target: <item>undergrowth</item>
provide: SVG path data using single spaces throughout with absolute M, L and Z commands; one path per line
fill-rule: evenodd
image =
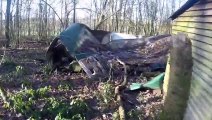
M 115 97 L 114 90 L 115 89 L 113 85 L 107 82 L 102 84 L 99 86 L 99 92 L 97 94 L 98 99 L 103 102 L 103 103 L 108 104 L 112 101 L 114 101 L 114 95 Z
M 15 64 L 16 63 L 6 63 L 8 64 L 3 64 L 3 68 L 1 69 L 4 69 L 6 72 L 5 73 L 1 75 L 2 80 L 3 80 L 8 83 L 9 82 L 13 82 L 13 80 L 15 80 L 19 78 L 23 79 L 25 74 L 27 74 L 27 72 L 25 68 L 23 66 Z
M 49 94 L 51 91 L 51 87 L 44 87 L 36 90 L 32 89 L 24 89 L 16 93 L 12 94 L 10 94 L 10 99 L 12 104 L 10 106 L 6 106 L 10 109 L 13 110 L 18 113 L 21 113 L 22 116 L 27 119 L 55 119 L 60 120 L 65 119 L 80 120 L 84 120 L 86 115 L 87 110 L 88 112 L 88 107 L 84 100 L 77 98 L 69 100 L 65 100 L 61 98 L 50 97 Z
M 95 95 L 96 96 L 103 111 L 103 112 L 108 110 L 111 109 L 115 109 L 117 106 L 117 104 L 114 98 L 115 98 L 115 88 L 112 83 L 111 85 L 109 82 L 105 82 L 105 83 L 100 84 L 98 88 L 99 91 L 96 92 Z
M 47 75 L 51 74 L 51 70 L 52 70 L 50 65 L 48 64 L 44 66 L 43 65 L 42 72 Z
M 17 66 L 15 65 L 17 64 L 8 57 L 6 56 L 2 58 L 1 65 L 3 66 L 7 66 L 7 67 L 11 66 L 12 67 Z

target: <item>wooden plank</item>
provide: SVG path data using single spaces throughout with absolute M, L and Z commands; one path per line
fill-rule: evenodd
M 201 119 L 197 117 L 200 117 L 196 114 L 195 107 L 194 109 L 190 102 L 188 102 L 188 104 L 186 112 L 184 118 L 184 120 L 199 120 Z
M 207 105 L 209 105 L 211 104 L 206 101 L 206 98 L 202 97 L 206 95 L 204 95 L 199 95 L 201 96 L 195 99 L 192 99 L 188 102 L 193 104 L 191 104 L 191 105 L 194 111 L 194 107 L 198 112 L 199 113 L 198 116 L 200 119 L 197 120 L 212 120 L 210 118 L 210 114 L 212 113 L 208 112 L 211 108 Z M 207 108 L 209 109 L 206 109 Z
M 199 61 L 205 65 L 210 69 L 212 69 L 212 62 L 199 55 L 195 53 L 192 53 L 192 57 L 199 60 Z
M 196 67 L 202 71 L 210 77 L 212 77 L 212 73 L 211 75 L 212 71 L 211 69 L 206 66 L 208 65 L 203 65 L 205 64 L 201 63 L 201 61 L 198 61 L 198 60 L 194 58 L 193 61 L 193 67 Z
M 207 16 L 203 17 L 179 17 L 176 19 L 174 20 L 177 22 L 181 21 L 184 22 L 203 22 L 212 23 L 212 16 Z
M 192 109 L 192 112 L 193 110 L 196 115 L 197 113 L 198 118 L 195 120 L 203 120 L 203 117 L 201 112 L 198 107 L 199 107 L 197 103 L 194 101 L 196 99 L 193 99 L 189 100 L 189 103 Z
M 212 96 L 212 87 L 210 86 L 206 83 L 205 83 L 203 78 L 202 78 L 197 74 L 193 72 L 192 75 L 194 78 L 193 80 L 197 82 L 201 87 L 197 88 L 199 89 L 194 89 L 190 92 L 192 92 L 192 98 L 194 98 L 198 96 L 203 95 L 199 98 L 203 97 L 208 96 L 208 100 L 207 98 L 205 102 L 212 104 L 212 100 L 211 102 Z
M 212 103 L 211 98 L 212 100 L 212 87 L 204 83 L 203 79 L 199 78 L 199 75 L 195 74 L 197 73 L 192 73 L 192 81 L 191 86 L 189 99 L 188 104 L 188 108 L 185 115 L 185 119 L 189 119 L 192 118 L 192 120 L 201 116 L 198 115 L 202 115 L 205 117 L 200 119 L 207 119 L 207 120 L 211 118 L 212 117 L 210 112 L 207 112 L 208 110 L 211 111 L 212 109 L 211 107 Z M 195 110 L 197 110 L 201 113 L 199 113 Z M 195 114 L 196 113 L 198 114 Z
M 198 90 L 200 90 L 200 93 L 198 94 L 203 94 L 203 92 L 205 96 L 206 95 L 210 97 L 207 101 L 207 102 L 212 104 L 212 100 L 211 102 L 212 96 L 212 86 L 208 85 L 205 81 L 207 81 L 203 79 L 206 79 L 201 77 L 203 76 L 198 76 L 200 75 L 194 72 L 192 72 L 192 76 L 194 77 L 194 81 L 198 81 L 198 82 L 202 87 Z M 210 81 L 212 82 L 211 78 Z
M 195 78 L 192 74 L 192 79 L 190 89 L 190 94 L 189 99 L 192 99 L 199 95 L 201 91 L 202 87 L 202 85 L 198 82 L 200 81 L 195 80 Z
M 212 23 L 202 23 L 188 22 L 175 22 L 174 21 L 173 26 L 180 26 L 185 27 L 196 28 L 205 29 L 212 30 Z
M 187 11 L 191 11 L 200 10 L 211 9 L 212 7 L 212 3 L 210 2 L 206 3 L 203 3 L 197 4 L 188 9 Z
M 187 11 L 180 15 L 180 17 L 187 17 L 185 16 L 189 17 L 188 16 L 192 17 L 197 16 L 195 17 L 200 16 L 211 16 L 212 14 L 212 9 L 206 9 L 208 10 L 204 10 L 192 11 Z
M 196 120 L 198 118 L 197 113 L 196 115 L 194 111 L 192 107 L 191 109 L 191 104 L 190 106 L 189 102 L 185 113 L 184 120 Z
M 205 83 L 203 79 L 199 77 L 199 75 L 194 72 L 192 74 L 192 81 L 191 86 L 189 99 L 188 104 L 188 108 L 185 115 L 185 119 L 189 119 L 192 118 L 192 120 L 197 118 L 200 119 L 205 119 L 209 120 L 212 117 L 210 112 L 206 112 L 212 110 L 211 106 L 212 104 L 211 98 L 212 100 L 212 87 Z M 210 81 L 212 80 L 210 79 L 209 79 Z M 195 116 L 193 115 L 194 113 L 195 115 Z M 192 112 L 192 116 L 191 114 Z
M 175 35 L 179 34 L 177 33 L 181 31 L 172 30 L 172 32 L 171 33 Z
M 207 37 L 212 37 L 212 31 L 211 30 L 207 30 L 195 28 L 184 27 L 180 26 L 173 26 L 172 29 L 174 30 L 183 31 L 196 34 L 200 35 L 209 36 Z
M 207 41 L 205 42 L 209 42 L 207 43 L 203 43 L 206 41 L 204 40 L 206 39 L 197 39 L 199 40 L 193 39 L 193 38 L 189 36 L 189 33 L 188 35 L 192 43 L 192 47 L 195 49 L 194 47 L 196 47 L 196 48 L 195 52 L 193 49 L 194 52 L 199 54 L 203 56 L 203 57 L 206 56 L 205 58 L 209 58 L 207 59 L 211 61 L 211 58 L 212 54 L 211 56 L 212 52 L 212 46 L 211 42 L 212 38 L 211 37 L 210 41 Z M 174 34 L 177 34 L 177 32 L 173 31 Z M 199 50 L 197 50 L 198 47 Z M 200 40 L 202 41 L 197 41 Z M 211 44 L 207 44 L 209 43 L 210 43 Z M 203 53 L 200 53 L 201 52 Z
M 197 75 L 203 79 L 204 79 L 204 82 L 208 84 L 211 88 L 212 90 L 212 78 L 201 70 L 197 67 L 193 67 L 193 72 Z M 211 94 L 212 96 L 212 91 Z
M 198 95 L 196 96 L 197 95 L 192 96 L 192 99 L 189 99 L 188 103 L 189 107 L 190 105 L 192 109 L 193 107 L 192 111 L 197 112 L 198 110 L 198 117 L 202 117 L 201 118 L 200 120 L 211 120 L 208 118 L 211 118 L 211 113 L 207 111 L 209 111 L 212 110 L 211 105 L 212 105 L 211 98 L 212 100 L 212 96 L 203 90 L 204 89 L 205 89 L 203 84 L 200 85 L 202 85 L 202 89 L 197 90 L 200 91 Z M 208 90 L 211 90 L 212 88 L 208 88 Z M 200 81 L 199 79 L 198 81 Z M 193 95 L 192 93 L 191 95 Z M 195 80 L 196 82 L 196 79 Z
M 187 31 L 173 30 L 172 32 L 173 34 L 177 34 L 178 32 L 182 32 L 186 33 L 189 37 L 190 39 L 197 40 L 201 42 L 202 42 L 212 45 L 212 38 L 210 37 L 199 35 L 198 35 L 195 33 L 188 33 Z
M 200 48 L 208 52 L 212 53 L 212 45 L 201 42 L 191 39 L 192 45 L 193 46 Z
M 202 49 L 198 48 L 198 46 L 196 47 L 197 46 L 192 46 L 192 52 L 196 53 L 197 54 L 202 56 L 208 60 L 212 62 L 212 53 L 206 51 Z

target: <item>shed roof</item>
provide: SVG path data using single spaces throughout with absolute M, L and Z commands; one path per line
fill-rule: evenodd
M 180 7 L 182 8 L 180 8 L 169 17 L 170 18 L 173 20 L 177 18 L 177 17 L 183 13 L 188 9 L 193 6 L 193 5 L 199 1 L 201 0 L 189 0 L 182 6 Z

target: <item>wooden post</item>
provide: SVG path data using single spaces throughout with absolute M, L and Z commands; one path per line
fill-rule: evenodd
M 162 113 L 161 114 L 161 120 L 182 120 L 187 106 L 187 101 L 189 97 L 190 85 L 192 69 L 192 60 L 191 47 L 191 43 L 189 39 L 184 35 L 183 34 L 179 34 L 177 35 L 172 37 L 173 42 L 173 46 L 170 53 L 170 58 L 167 67 L 165 75 L 164 84 L 163 89 L 164 87 L 164 95 L 165 93 L 164 102 L 164 108 Z

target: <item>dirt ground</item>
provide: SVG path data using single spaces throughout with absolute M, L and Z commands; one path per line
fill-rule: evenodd
M 0 66 L 0 83 L 7 92 L 7 93 L 12 95 L 24 89 L 33 89 L 35 90 L 47 86 L 52 88 L 48 95 L 57 99 L 62 99 L 67 102 L 76 97 L 80 98 L 84 100 L 88 106 L 89 110 L 85 118 L 89 120 L 91 119 L 95 120 L 102 119 L 108 120 L 109 119 L 117 119 L 117 113 L 118 105 L 115 100 L 114 96 L 114 91 L 115 87 L 123 78 L 123 74 L 120 74 L 114 77 L 108 83 L 107 80 L 89 80 L 84 72 L 77 73 L 67 72 L 64 73 L 60 72 L 56 72 L 50 75 L 46 73 L 47 69 L 46 66 L 45 53 L 47 49 L 48 45 L 44 42 L 28 41 L 23 43 L 18 49 L 6 49 L 5 56 L 10 65 L 3 66 L 5 65 Z M 128 119 L 137 120 L 135 119 L 144 120 L 148 120 L 157 119 L 159 112 L 160 114 L 162 103 L 162 95 L 160 90 L 133 91 L 133 92 L 125 90 L 124 94 L 125 98 L 124 99 Z M 11 108 L 6 107 L 0 98 L 0 118 L 5 119 L 27 119 L 27 116 L 24 115 Z M 146 82 L 149 78 L 142 75 L 136 75 L 128 76 L 129 84 L 133 82 Z M 3 55 L 5 49 L 0 49 L 0 54 Z M 19 67 L 24 72 L 19 75 Z M 36 106 L 40 106 L 41 102 L 36 102 Z M 47 117 L 46 119 L 52 119 Z M 3 57 L 1 56 L 0 61 Z M 109 90 L 106 92 L 104 91 Z

